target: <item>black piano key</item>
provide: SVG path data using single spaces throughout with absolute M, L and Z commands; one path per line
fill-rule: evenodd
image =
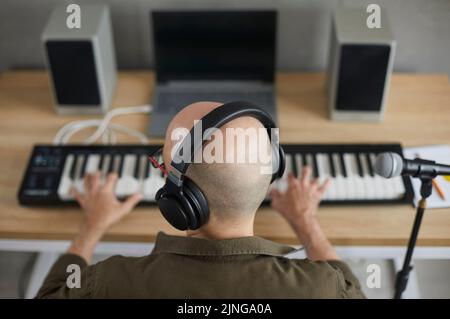
M 107 174 L 113 173 L 115 169 L 115 156 L 116 155 L 112 154 L 110 156 L 109 166 L 108 167 Z
M 135 165 L 133 174 L 134 178 L 139 179 L 140 177 L 140 172 L 141 162 L 142 160 L 141 155 L 137 154 L 136 157 Z
M 329 152 L 328 157 L 330 168 L 331 174 L 334 179 L 336 176 L 336 171 L 333 159 L 332 158 L 332 154 L 330 153 Z
M 292 161 L 292 167 L 294 176 L 297 177 L 299 176 L 299 171 L 297 167 L 295 158 L 295 154 L 293 153 L 291 157 Z
M 87 154 L 83 157 L 81 165 L 80 174 L 79 178 L 83 178 L 85 175 L 86 168 L 87 164 L 87 160 L 88 156 Z
M 78 158 L 76 154 L 73 154 L 73 160 L 70 170 L 69 176 L 71 180 L 74 180 L 75 178 L 77 162 L 78 162 Z
M 307 158 L 306 154 L 302 154 L 302 157 L 303 167 L 308 166 L 307 160 L 306 156 Z
M 365 156 L 367 164 L 367 168 L 368 166 L 370 176 L 373 177 L 375 176 L 374 173 L 373 167 L 370 159 L 370 154 L 368 153 L 366 153 Z
M 339 155 L 341 167 L 341 170 L 343 177 L 347 177 L 347 172 L 344 160 L 343 153 L 340 153 Z
M 103 168 L 105 160 L 105 156 L 102 152 L 102 154 L 100 154 L 100 158 L 98 166 L 98 171 L 102 172 L 103 170 Z
M 145 170 L 144 177 L 146 180 L 149 176 L 150 172 L 150 167 L 151 163 L 149 159 L 147 159 L 146 161 Z
M 125 155 L 120 155 L 120 157 L 118 167 L 117 169 L 118 177 L 121 178 L 123 173 L 124 159 Z
M 362 165 L 360 157 L 360 154 L 357 153 L 355 156 L 356 156 L 357 167 L 358 173 L 360 177 L 364 177 L 364 174 Z
M 311 154 L 312 158 L 312 161 L 313 165 L 312 170 L 314 177 L 314 178 L 318 178 L 319 177 L 318 166 L 317 161 L 316 154 Z

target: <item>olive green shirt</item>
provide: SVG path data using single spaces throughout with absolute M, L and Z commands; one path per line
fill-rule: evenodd
M 75 254 L 66 254 L 60 257 L 49 272 L 37 296 L 39 298 L 363 298 L 359 283 L 347 265 L 341 261 L 316 262 L 306 259 L 290 259 L 285 256 L 296 251 L 295 248 L 275 243 L 259 237 L 247 237 L 223 240 L 211 240 L 187 237 L 170 236 L 159 232 L 152 254 L 142 257 L 131 257 L 115 256 L 94 265 L 88 266 L 85 260 Z M 65 281 L 73 272 L 67 272 L 67 267 L 71 264 L 78 264 L 81 270 L 80 288 L 69 288 Z

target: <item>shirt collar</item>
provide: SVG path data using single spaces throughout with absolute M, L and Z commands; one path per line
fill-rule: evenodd
M 170 253 L 183 255 L 200 256 L 219 256 L 242 255 L 258 255 L 283 256 L 297 250 L 292 247 L 279 244 L 256 236 L 219 240 L 215 240 L 167 235 L 161 231 L 157 236 L 154 253 Z

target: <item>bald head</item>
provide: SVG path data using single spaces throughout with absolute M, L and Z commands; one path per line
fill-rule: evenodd
M 251 218 L 265 197 L 272 175 L 262 173 L 262 166 L 270 163 L 262 163 L 258 156 L 263 153 L 270 154 L 270 141 L 267 134 L 261 135 L 259 143 L 252 143 L 245 134 L 252 130 L 263 129 L 263 125 L 256 119 L 252 117 L 240 117 L 219 128 L 218 133 L 223 136 L 223 140 L 218 140 L 214 133 L 211 140 L 203 145 L 203 163 L 192 163 L 189 167 L 186 175 L 193 180 L 206 196 L 211 214 L 211 218 L 221 221 L 231 221 L 242 218 Z M 171 154 L 177 141 L 172 140 L 172 133 L 179 128 L 190 130 L 196 121 L 223 104 L 212 102 L 199 102 L 190 105 L 181 110 L 172 120 L 167 128 L 163 154 L 166 167 L 170 170 Z M 221 157 L 234 160 L 221 162 L 213 162 L 205 160 L 208 147 L 212 148 L 213 143 L 216 146 L 222 146 Z M 218 151 L 215 146 L 209 154 L 217 157 Z M 236 141 L 245 140 L 244 146 Z M 264 150 L 259 149 L 262 145 Z M 229 134 L 232 130 L 233 134 Z
M 172 134 L 174 130 L 179 129 L 185 129 L 190 130 L 193 126 L 195 121 L 200 119 L 210 112 L 214 109 L 222 105 L 221 103 L 213 102 L 198 102 L 187 106 L 177 113 L 171 121 L 166 131 L 165 138 L 163 153 L 164 162 L 167 168 L 170 170 L 171 156 L 171 152 L 174 145 L 176 141 L 172 141 Z

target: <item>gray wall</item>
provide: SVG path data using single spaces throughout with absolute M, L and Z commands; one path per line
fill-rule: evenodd
M 43 54 L 40 39 L 40 34 L 55 3 L 78 3 L 97 2 L 109 4 L 112 12 L 113 26 L 119 68 L 150 68 L 153 62 L 149 16 L 149 11 L 156 8 L 277 8 L 279 12 L 278 45 L 277 63 L 280 70 L 325 70 L 328 45 L 331 13 L 338 4 L 354 5 L 372 3 L 378 3 L 386 8 L 394 34 L 398 41 L 397 52 L 394 66 L 396 71 L 419 72 L 444 72 L 450 75 L 450 0 L 373 0 L 369 1 L 349 0 L 282 0 L 278 1 L 262 0 L 108 0 L 101 1 L 22 0 L 0 0 L 0 69 L 9 68 L 43 68 Z

